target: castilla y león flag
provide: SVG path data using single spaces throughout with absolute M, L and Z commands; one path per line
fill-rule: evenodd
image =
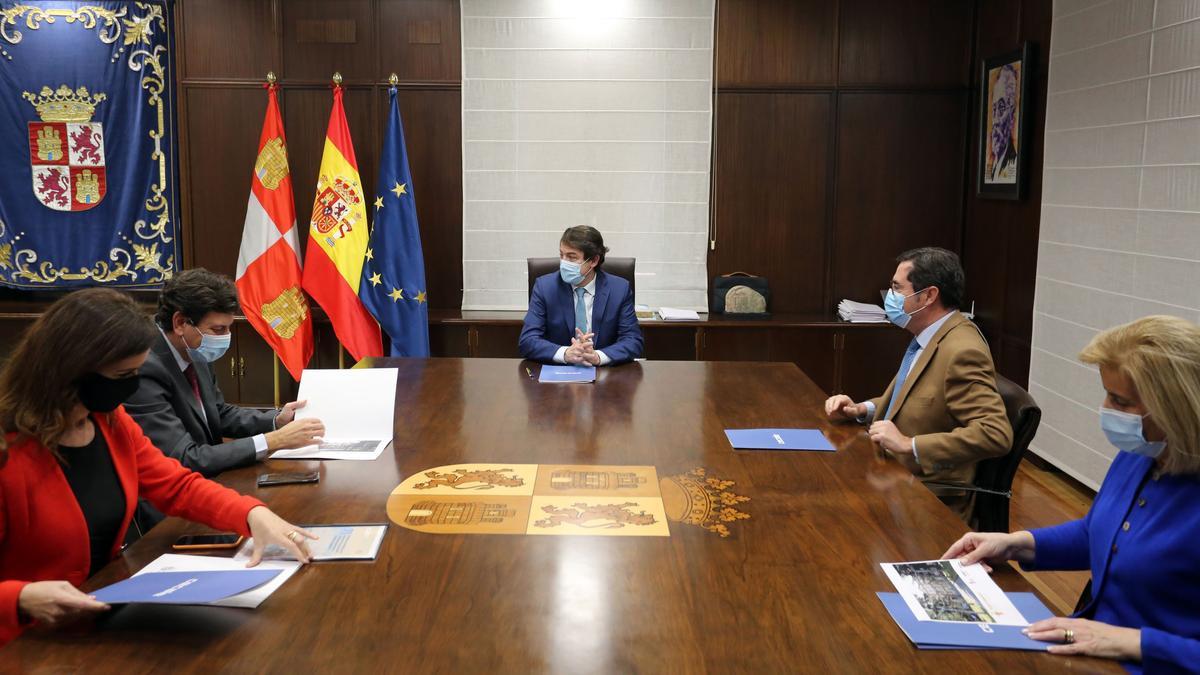
M 259 144 L 237 267 L 236 281 L 241 306 L 247 319 L 274 350 L 293 378 L 298 381 L 313 352 L 312 317 L 301 289 L 301 266 L 291 179 L 288 166 L 286 141 L 274 84 L 268 86 L 268 105 Z
M 356 159 L 343 105 L 343 92 L 340 85 L 334 87 L 333 104 L 317 183 L 303 275 L 303 288 L 328 314 L 338 339 L 355 360 L 373 356 L 383 356 L 379 324 L 366 309 L 358 295 L 369 234 L 363 193 Z

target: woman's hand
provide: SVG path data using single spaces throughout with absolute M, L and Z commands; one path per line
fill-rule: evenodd
M 1025 530 L 1011 534 L 1001 533 L 985 533 L 969 532 L 952 545 L 943 555 L 942 559 L 959 558 L 962 564 L 967 565 L 981 563 L 990 573 L 991 569 L 990 564 L 997 564 L 1010 560 L 1026 563 L 1033 562 L 1035 543 L 1032 535 Z
M 109 610 L 109 606 L 80 591 L 67 581 L 43 581 L 26 584 L 21 590 L 18 599 L 18 607 L 20 612 L 39 623 L 52 626 L 69 623 L 84 615 Z
M 304 539 L 318 540 L 317 536 L 305 530 L 290 524 L 264 506 L 257 506 L 249 512 L 247 520 L 254 542 L 252 556 L 246 567 L 254 567 L 261 562 L 263 552 L 267 545 L 276 544 L 290 552 L 293 557 L 303 563 L 309 562 L 311 558 Z
M 1047 642 L 1059 643 L 1049 647 L 1049 652 L 1057 654 L 1078 654 L 1127 661 L 1141 662 L 1142 656 L 1140 638 L 1140 630 L 1115 626 L 1085 619 L 1055 617 L 1034 623 L 1023 630 L 1031 639 Z

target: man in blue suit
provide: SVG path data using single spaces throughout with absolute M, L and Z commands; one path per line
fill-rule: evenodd
M 608 250 L 599 231 L 589 225 L 567 228 L 560 241 L 560 272 L 541 276 L 535 281 L 519 343 L 520 352 L 526 358 L 542 362 L 600 366 L 624 363 L 640 356 L 643 348 L 643 339 L 635 314 L 633 293 L 627 280 L 606 273 L 601 268 Z

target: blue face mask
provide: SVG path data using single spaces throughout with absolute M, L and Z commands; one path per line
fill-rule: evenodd
M 201 337 L 201 343 L 197 348 L 187 347 L 188 354 L 192 360 L 210 363 L 214 362 L 223 356 L 231 344 L 231 334 L 219 335 L 212 335 L 204 333 L 194 326 L 193 327 Z
M 907 296 L 901 295 L 893 289 L 889 289 L 885 298 L 884 307 L 887 317 L 892 323 L 901 328 L 905 328 L 913 315 L 923 310 L 925 307 L 920 308 L 911 314 L 906 313 L 904 309 L 904 304 L 906 299 L 924 291 L 917 291 Z
M 560 259 L 560 277 L 567 283 L 572 286 L 579 284 L 585 277 L 582 271 L 582 264 Z
M 1113 446 L 1120 450 L 1153 458 L 1158 457 L 1166 446 L 1166 442 L 1150 442 L 1145 439 L 1143 429 L 1143 416 L 1124 412 L 1105 407 L 1100 407 L 1101 427 L 1106 437 Z

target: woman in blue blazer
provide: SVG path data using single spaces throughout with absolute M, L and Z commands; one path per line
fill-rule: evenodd
M 1152 316 L 1099 333 L 1081 353 L 1081 361 L 1097 366 L 1107 395 L 1100 410 L 1102 428 L 1109 441 L 1119 450 L 1086 517 L 1048 528 L 1012 533 L 968 533 L 946 551 L 945 558 L 960 557 L 963 563 L 1017 561 L 1026 569 L 1092 570 L 1092 602 L 1071 618 L 1052 618 L 1032 625 L 1025 631 L 1034 639 L 1057 643 L 1049 648 L 1052 653 L 1089 655 L 1120 660 L 1132 672 L 1200 673 L 1200 508 L 1200 326 L 1176 317 Z

